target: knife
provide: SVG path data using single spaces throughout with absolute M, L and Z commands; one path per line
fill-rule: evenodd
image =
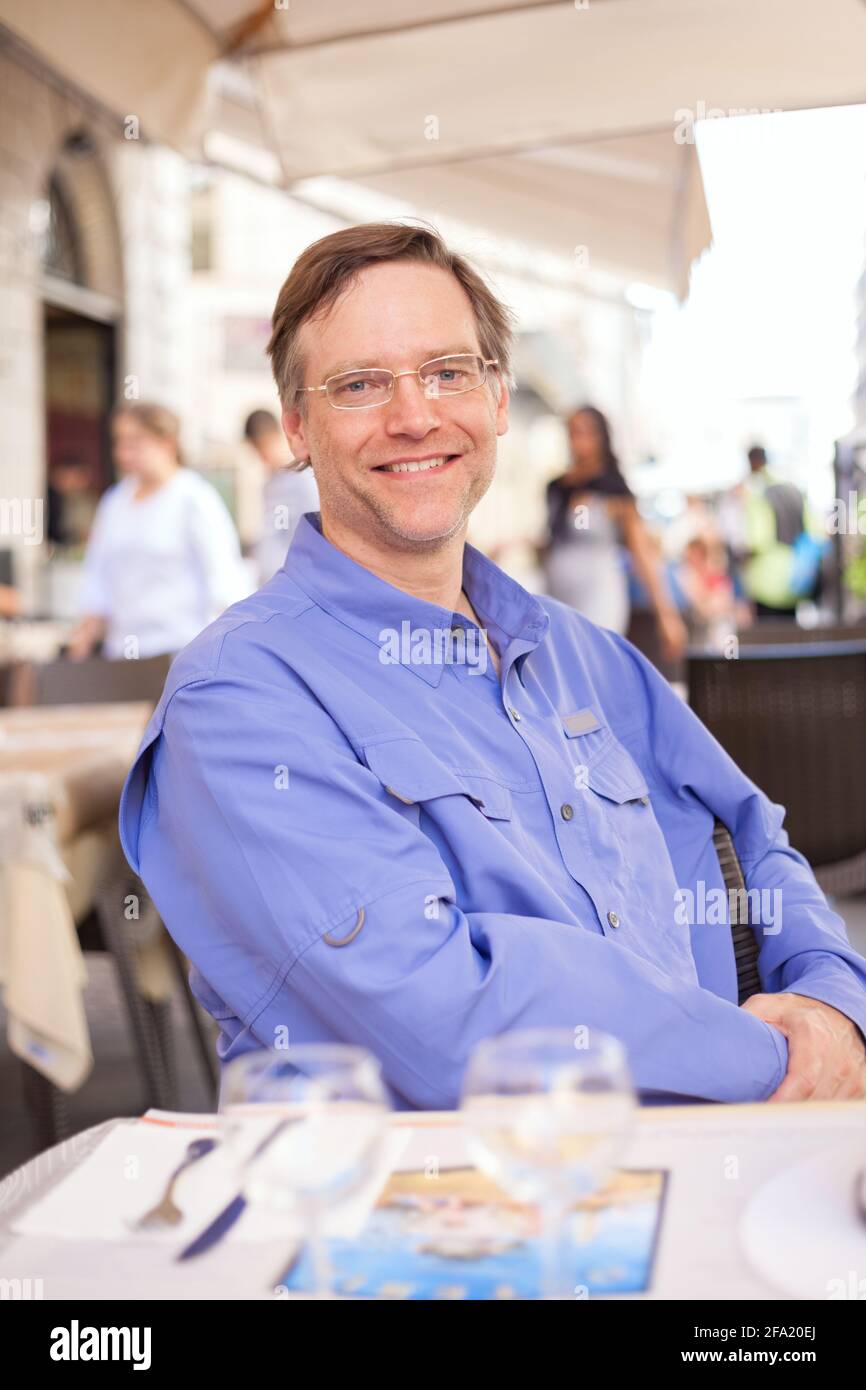
M 226 1233 L 233 1227 L 248 1205 L 247 1199 L 241 1191 L 227 1204 L 199 1235 L 175 1257 L 176 1261 L 182 1261 L 203 1254 L 221 1240 Z M 299 1117 L 292 1117 L 281 1120 L 265 1137 L 256 1148 L 251 1157 L 256 1158 L 289 1126 L 299 1122 Z

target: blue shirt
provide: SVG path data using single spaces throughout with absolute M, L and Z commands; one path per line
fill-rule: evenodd
M 322 537 L 318 513 L 306 513 L 281 568 L 261 590 L 231 607 L 177 656 L 124 788 L 120 811 L 122 846 L 175 940 L 192 963 L 191 988 L 219 1025 L 221 1059 L 258 1047 L 336 1039 L 365 1045 L 378 1056 L 397 1107 L 455 1107 L 467 1058 L 482 1037 L 535 1026 L 596 1027 L 623 1040 L 642 1099 L 760 1100 L 770 1095 L 786 1075 L 787 1045 L 781 1031 L 737 1007 L 736 969 L 713 830 L 718 815 L 733 835 L 749 888 L 767 895 L 759 936 L 763 989 L 796 992 L 833 1004 L 866 1031 L 866 967 L 782 827 L 783 813 L 751 783 L 650 663 L 626 641 L 551 598 L 533 596 L 470 545 L 465 548 L 464 587 L 501 659 L 501 677 L 482 659 L 473 622 L 377 579 Z

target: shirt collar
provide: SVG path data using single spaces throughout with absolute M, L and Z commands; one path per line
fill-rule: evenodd
M 432 642 L 432 659 L 413 660 L 408 639 L 403 644 L 407 656 L 401 662 L 432 686 L 439 686 L 447 661 L 435 657 L 446 650 L 451 628 L 457 624 L 472 626 L 471 621 L 463 615 L 414 596 L 381 579 L 343 553 L 322 535 L 320 512 L 306 512 L 300 519 L 281 570 L 317 605 L 382 650 L 385 629 L 398 634 L 423 630 L 442 637 Z M 537 599 L 474 547 L 467 543 L 463 553 L 463 586 L 486 631 L 500 651 L 504 671 L 511 643 L 519 642 L 521 656 L 536 646 L 548 631 L 549 617 Z

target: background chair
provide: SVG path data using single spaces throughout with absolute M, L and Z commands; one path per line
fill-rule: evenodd
M 173 655 L 159 655 L 154 657 L 132 660 L 110 660 L 96 656 L 78 663 L 63 657 L 44 664 L 28 663 L 18 666 L 13 673 L 9 693 L 9 705 L 40 705 L 81 704 L 148 701 L 155 705 L 160 697 Z
M 178 1061 L 170 998 L 156 1001 L 143 998 L 138 981 L 136 944 L 164 931 L 166 948 L 191 1028 L 191 1039 L 197 1051 L 212 1106 L 218 1083 L 219 1069 L 215 1049 L 215 1028 L 190 991 L 187 963 L 158 917 L 142 883 L 126 864 L 115 830 L 89 908 L 76 922 L 83 951 L 108 952 L 113 960 L 140 1071 L 146 1105 L 175 1110 L 178 1105 Z M 10 706 L 84 705 L 123 702 L 158 703 L 173 656 L 161 655 L 153 658 L 115 661 L 97 657 L 79 663 L 63 658 L 47 663 L 26 663 L 12 667 L 8 676 Z M 22 1063 L 25 1098 L 40 1149 L 51 1145 L 71 1132 L 68 1099 L 44 1076 Z M 132 894 L 141 905 L 140 917 L 129 921 L 123 909 Z
M 741 646 L 735 660 L 691 651 L 688 657 L 689 705 L 743 770 L 773 801 L 786 806 L 786 825 L 792 845 L 809 860 L 824 890 L 847 895 L 866 889 L 866 639 L 820 642 L 793 641 Z
M 791 621 L 766 619 L 736 633 L 739 643 L 753 647 L 782 644 L 791 645 L 823 645 L 829 642 L 866 642 L 866 624 L 836 624 L 807 629 Z

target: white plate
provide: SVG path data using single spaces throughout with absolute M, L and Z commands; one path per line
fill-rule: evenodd
M 817 1300 L 866 1299 L 866 1226 L 857 1216 L 854 1193 L 857 1174 L 866 1164 L 866 1131 L 779 1173 L 755 1193 L 742 1216 L 740 1234 L 745 1255 L 756 1271 L 779 1290 L 795 1298 Z

